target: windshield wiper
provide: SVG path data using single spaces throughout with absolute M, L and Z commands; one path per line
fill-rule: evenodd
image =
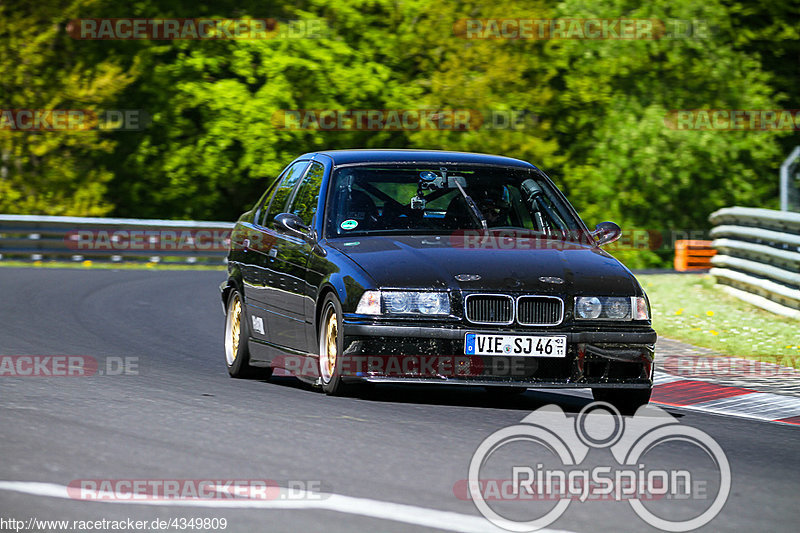
M 468 207 L 470 208 L 471 212 L 477 219 L 481 225 L 482 229 L 487 230 L 488 226 L 487 222 L 485 218 L 473 200 L 465 191 L 462 187 L 458 180 L 454 180 L 456 185 L 463 197 Z

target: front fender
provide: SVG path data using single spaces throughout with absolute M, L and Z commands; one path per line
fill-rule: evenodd
M 376 282 L 357 264 L 344 254 L 330 247 L 326 247 L 327 253 L 324 259 L 319 260 L 320 276 L 314 300 L 318 309 L 321 304 L 325 294 L 329 291 L 334 291 L 342 305 L 343 312 L 348 313 L 354 312 L 364 291 L 376 287 Z

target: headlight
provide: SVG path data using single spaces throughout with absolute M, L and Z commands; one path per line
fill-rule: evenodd
M 392 291 L 376 291 L 367 291 L 362 295 L 356 310 L 357 314 L 380 315 L 425 315 L 429 316 L 450 314 L 449 294 L 445 292 Z
M 404 292 L 392 292 L 383 294 L 383 301 L 387 314 L 403 314 L 412 312 L 413 298 L 412 293 Z
M 575 312 L 577 318 L 586 319 L 595 319 L 599 317 L 602 311 L 602 305 L 599 298 L 595 297 L 577 297 L 575 303 Z
M 421 314 L 430 315 L 449 314 L 449 300 L 446 293 L 418 293 L 417 300 L 417 308 Z
M 622 321 L 639 320 L 649 320 L 650 316 L 645 297 L 607 297 L 583 296 L 575 298 L 575 315 L 577 319 L 618 320 Z
M 610 319 L 619 320 L 624 320 L 630 316 L 631 308 L 631 303 L 629 299 L 619 298 L 609 298 L 604 306 L 605 315 Z

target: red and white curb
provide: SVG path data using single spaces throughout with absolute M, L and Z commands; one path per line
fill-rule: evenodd
M 661 372 L 655 372 L 654 385 L 651 403 L 706 412 L 794 425 L 800 425 L 800 398 L 760 392 L 747 388 L 720 385 L 705 381 L 682 378 Z

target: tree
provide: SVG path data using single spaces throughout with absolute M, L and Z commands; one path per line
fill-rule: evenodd
M 614 18 L 706 21 L 712 34 L 652 40 L 575 40 L 553 41 L 547 51 L 559 73 L 552 85 L 562 88 L 552 111 L 556 137 L 567 161 L 557 173 L 573 201 L 588 221 L 615 219 L 625 227 L 681 231 L 706 229 L 711 211 L 729 205 L 776 207 L 776 181 L 771 173 L 782 157 L 777 138 L 787 132 L 678 130 L 670 127 L 668 116 L 670 110 L 693 109 L 776 109 L 774 91 L 757 58 L 734 48 L 727 37 L 731 29 L 726 10 L 719 2 L 660 1 L 643 4 L 619 0 L 590 8 L 578 0 L 561 3 L 560 16 Z M 626 254 L 636 267 L 659 262 L 659 256 L 654 254 Z M 667 260 L 673 252 L 663 249 L 660 257 Z
M 0 4 L 0 95 L 0 106 L 4 110 L 87 110 L 89 117 L 113 106 L 118 95 L 135 78 L 135 72 L 125 72 L 113 58 L 97 53 L 97 46 L 88 45 L 95 53 L 75 53 L 79 46 L 64 32 L 67 22 L 93 3 L 80 0 L 66 0 L 42 5 L 28 3 Z M 5 127 L 0 126 L 0 212 L 59 215 L 104 215 L 114 207 L 107 195 L 107 185 L 113 173 L 97 163 L 102 156 L 113 151 L 116 142 L 113 133 L 98 130 L 42 131 L 15 131 L 15 114 L 6 114 Z
M 771 109 L 790 106 L 795 73 L 780 68 L 797 50 L 797 28 L 786 22 L 796 11 L 789 1 L 763 6 L 752 0 L 656 0 L 645 5 L 626 0 L 613 0 L 601 6 L 579 0 L 523 2 L 519 0 L 438 2 L 423 0 L 279 0 L 266 12 L 258 1 L 142 0 L 124 9 L 109 0 L 56 0 L 48 7 L 0 7 L 4 20 L 0 78 L 6 106 L 142 109 L 154 118 L 149 128 L 138 132 L 27 133 L 0 131 L 4 175 L 0 175 L 0 209 L 5 211 L 86 214 L 112 213 L 122 216 L 231 220 L 254 203 L 289 160 L 306 151 L 357 147 L 430 148 L 498 153 L 529 160 L 550 174 L 591 225 L 605 219 L 617 220 L 625 229 L 686 230 L 705 229 L 709 212 L 728 204 L 777 206 L 775 172 L 791 137 L 785 132 L 686 130 L 671 127 L 670 112 L 683 109 Z M 323 22 L 324 32 L 308 36 L 275 34 L 261 40 L 74 41 L 63 30 L 70 17 L 122 17 L 154 18 L 198 17 L 221 18 L 275 17 L 286 28 L 291 20 Z M 473 110 L 488 118 L 494 113 L 525 112 L 518 128 L 477 128 L 466 130 L 332 131 L 321 128 L 285 127 L 283 111 L 294 110 L 402 109 Z M 687 21 L 710 34 L 691 33 L 652 39 L 466 39 L 466 19 L 527 19 L 660 19 L 673 31 L 672 20 Z M 633 267 L 660 264 L 672 254 L 665 252 L 622 255 Z

